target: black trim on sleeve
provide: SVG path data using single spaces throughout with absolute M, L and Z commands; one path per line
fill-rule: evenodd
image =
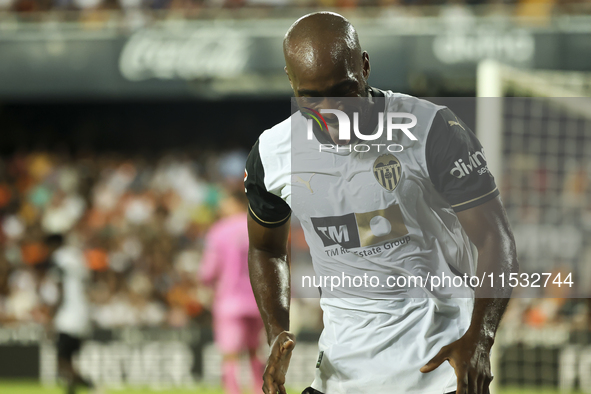
M 381 90 L 377 88 L 373 87 L 369 87 L 370 93 L 373 97 L 379 97 L 383 98 L 385 97 L 385 93 Z
M 495 198 L 500 194 L 497 186 L 495 189 L 485 194 L 464 202 L 452 205 L 455 212 L 459 212 L 478 206 Z
M 249 201 L 249 214 L 256 222 L 265 227 L 271 228 L 278 227 L 287 222 L 291 214 L 291 210 L 288 204 L 281 198 L 267 191 L 264 181 L 265 171 L 260 157 L 259 146 L 258 139 L 247 158 L 245 174 L 245 187 L 246 195 Z
M 499 192 L 492 175 L 488 169 L 482 146 L 472 131 L 448 108 L 444 108 L 436 114 L 426 141 L 426 160 L 430 178 L 437 191 L 445 197 L 456 213 L 482 204 L 498 196 Z

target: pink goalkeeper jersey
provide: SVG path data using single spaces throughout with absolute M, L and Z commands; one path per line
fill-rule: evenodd
M 212 313 L 217 317 L 260 316 L 249 280 L 248 263 L 248 248 L 247 215 L 243 213 L 222 219 L 212 226 L 207 236 L 205 249 L 200 270 L 200 276 L 203 283 L 213 285 L 215 289 L 215 295 Z

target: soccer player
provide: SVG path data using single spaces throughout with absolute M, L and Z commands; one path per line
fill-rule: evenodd
M 377 129 L 377 117 L 390 112 L 413 114 L 419 121 L 412 127 L 413 140 L 398 130 L 394 133 L 395 142 L 404 148 L 381 152 L 349 149 L 360 137 L 341 138 L 337 131 L 337 117 L 325 115 L 326 127 L 314 127 L 312 141 L 306 140 L 308 119 L 302 106 L 288 119 L 263 132 L 247 159 L 245 185 L 249 202 L 249 265 L 251 282 L 271 348 L 263 377 L 265 394 L 285 393 L 285 377 L 297 338 L 289 331 L 290 271 L 286 248 L 292 211 L 303 227 L 317 276 L 359 272 L 358 266 L 380 278 L 430 274 L 452 276 L 518 272 L 513 236 L 493 178 L 476 137 L 451 110 L 424 100 L 368 86 L 370 67 L 368 52 L 362 51 L 355 28 L 339 14 L 322 12 L 306 15 L 292 24 L 284 39 L 285 70 L 296 98 L 307 103 L 306 111 L 316 113 L 323 109 L 344 108 L 340 98 L 362 98 L 368 101 L 358 120 L 366 135 Z M 314 394 L 369 393 L 486 394 L 491 380 L 490 351 L 511 291 L 495 284 L 473 289 L 465 286 L 468 296 L 439 296 L 450 289 L 437 289 L 423 297 L 409 287 L 387 294 L 387 288 L 368 289 L 367 295 L 321 286 L 320 304 L 324 314 L 324 327 L 320 340 L 315 380 L 303 393 Z M 469 242 L 474 244 L 478 253 L 477 265 Z
M 50 259 L 53 264 L 52 270 L 57 278 L 59 292 L 58 301 L 55 307 L 55 312 L 53 324 L 58 336 L 57 343 L 59 375 L 65 380 L 67 394 L 74 394 L 78 386 L 89 388 L 94 388 L 93 384 L 82 377 L 75 368 L 73 362 L 73 356 L 80 351 L 83 340 L 90 334 L 90 307 L 87 297 L 87 282 L 89 278 L 89 273 L 85 263 L 83 252 L 74 246 L 65 245 L 63 235 L 55 234 L 46 237 L 46 244 L 50 253 Z
M 237 377 L 239 357 L 244 350 L 248 351 L 254 387 L 258 391 L 262 385 L 263 365 L 256 353 L 259 346 L 263 323 L 260 316 L 249 280 L 248 265 L 247 200 L 243 191 L 236 191 L 225 197 L 220 204 L 220 211 L 222 219 L 212 226 L 206 238 L 206 245 L 200 269 L 200 279 L 205 284 L 215 285 L 214 301 L 212 310 L 215 342 L 223 354 L 222 377 L 224 390 L 228 394 L 237 394 L 241 392 Z

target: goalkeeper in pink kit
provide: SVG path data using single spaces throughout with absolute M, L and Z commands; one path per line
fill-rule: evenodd
M 221 220 L 214 224 L 207 235 L 205 248 L 200 270 L 201 283 L 215 287 L 215 293 L 212 311 L 215 342 L 223 355 L 222 377 L 224 390 L 228 394 L 240 393 L 237 374 L 240 355 L 244 350 L 248 351 L 255 392 L 259 392 L 262 385 L 263 365 L 256 355 L 263 323 L 260 316 L 250 283 L 248 268 L 248 260 L 247 201 L 244 192 L 237 191 L 229 195 L 220 202 Z

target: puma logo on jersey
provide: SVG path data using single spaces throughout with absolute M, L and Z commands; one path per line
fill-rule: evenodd
M 449 173 L 456 178 L 460 179 L 468 175 L 474 171 L 481 175 L 488 171 L 484 154 L 484 148 L 480 151 L 476 151 L 475 153 L 468 153 L 468 163 L 464 162 L 463 159 L 459 159 L 454 162 L 455 166 L 451 169 Z
M 314 192 L 311 187 L 310 183 L 313 176 L 317 174 L 313 173 L 310 177 L 308 181 L 303 180 L 300 176 L 294 176 L 294 181 L 297 182 L 304 184 L 309 190 L 312 195 Z
M 460 127 L 464 130 L 465 130 L 464 128 L 459 122 L 455 121 L 448 121 L 448 123 L 451 127 L 452 126 L 456 125 Z

